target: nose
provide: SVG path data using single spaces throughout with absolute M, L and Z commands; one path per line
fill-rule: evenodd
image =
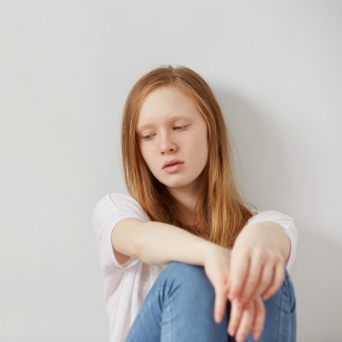
M 177 146 L 175 142 L 171 139 L 170 135 L 166 134 L 165 134 L 161 136 L 160 141 L 160 150 L 161 154 L 166 154 L 175 152 L 177 150 Z

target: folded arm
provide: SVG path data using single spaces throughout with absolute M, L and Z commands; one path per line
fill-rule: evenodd
M 227 284 L 229 275 L 230 263 L 230 254 L 226 249 L 177 227 L 163 223 L 153 222 L 148 222 L 144 223 L 136 219 L 126 219 L 119 222 L 112 231 L 112 243 L 114 252 L 117 258 L 120 257 L 124 263 L 131 257 L 137 258 L 148 264 L 161 265 L 174 261 L 203 266 L 207 276 L 214 288 L 215 292 L 215 298 L 214 317 L 217 322 L 221 322 L 226 308 L 227 299 Z
M 127 260 L 131 257 L 137 258 L 148 264 L 155 265 L 160 265 L 167 264 L 172 261 L 177 261 L 195 265 L 204 265 L 204 256 L 207 250 L 217 245 L 213 244 L 180 228 L 167 224 L 156 222 L 146 222 L 136 219 L 131 218 L 120 221 L 115 227 L 112 232 L 112 245 L 116 256 L 119 255 L 123 260 Z

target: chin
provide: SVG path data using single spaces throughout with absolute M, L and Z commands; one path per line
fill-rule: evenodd
M 162 177 L 158 178 L 157 178 L 161 183 L 165 185 L 166 188 L 175 189 L 173 190 L 180 189 L 184 189 L 188 187 L 189 187 L 189 189 L 194 187 L 194 186 L 198 187 L 200 184 L 199 180 L 197 175 L 194 177 L 174 177 L 174 179 L 166 179 Z
M 167 182 L 163 184 L 168 188 L 176 190 L 177 189 L 186 189 L 188 187 L 193 187 L 193 181 L 180 181 L 176 182 Z

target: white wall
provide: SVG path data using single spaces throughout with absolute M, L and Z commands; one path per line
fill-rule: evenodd
M 342 144 L 342 1 L 191 1 L 27 0 L 2 1 L 0 5 L 0 138 L 1 168 L 0 191 L 1 214 L 0 263 L 0 341 L 31 342 L 108 341 L 108 323 L 102 300 L 102 285 L 97 248 L 91 222 L 92 211 L 99 198 L 110 192 L 125 192 L 120 163 L 119 131 L 122 108 L 129 89 L 142 74 L 162 64 L 185 65 L 200 73 L 212 86 L 222 105 L 238 154 L 236 167 L 241 188 L 246 198 L 260 209 L 275 209 L 293 216 L 299 231 L 298 255 L 292 273 L 297 292 L 299 341 L 339 341 L 342 337 L 341 313 L 342 301 L 339 285 L 342 281 L 342 232 L 340 219 L 342 184 L 341 148 Z

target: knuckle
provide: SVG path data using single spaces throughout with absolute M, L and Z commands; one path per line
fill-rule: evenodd
M 254 307 L 254 306 L 249 303 L 246 307 L 246 313 L 253 314 L 254 314 L 254 310 L 255 312 Z
M 242 269 L 243 268 L 239 266 L 235 267 L 236 266 L 232 267 L 230 271 L 229 278 L 232 282 L 236 282 L 237 277 L 240 275 L 244 273 Z
M 279 272 L 279 274 L 277 276 L 276 281 L 281 284 L 284 280 L 284 273 L 283 272 Z
M 229 322 L 229 325 L 231 329 L 235 330 L 237 329 L 239 325 L 238 323 L 239 323 L 237 319 L 235 318 Z
M 225 292 L 225 290 L 223 286 L 219 285 L 217 285 L 216 287 L 215 285 L 215 289 L 214 287 L 216 295 L 221 296 L 223 296 Z
M 238 292 L 238 286 L 234 284 L 232 285 L 231 286 L 229 290 L 229 293 L 232 295 L 236 295 Z
M 279 250 L 276 254 L 278 260 L 282 262 L 284 261 L 284 257 L 283 256 L 280 252 Z
M 268 276 L 264 275 L 261 280 L 260 282 L 262 286 L 265 286 L 269 284 L 270 282 L 270 280 Z
M 274 283 L 270 284 L 272 285 L 267 289 L 267 294 L 271 296 L 272 295 L 274 294 L 275 289 L 277 285 Z
M 235 272 L 234 272 L 236 277 L 238 278 L 242 278 L 245 274 L 245 271 L 241 268 L 237 268 L 239 269 L 235 270 Z
M 244 295 L 240 297 L 240 301 L 243 305 L 244 304 L 247 302 L 248 297 L 245 295 Z
M 278 282 L 279 286 L 284 282 L 284 277 L 281 277 L 279 280 L 279 284 Z
M 260 282 L 260 285 L 264 288 L 265 288 L 270 285 L 271 281 L 271 279 L 269 279 L 269 278 L 265 276 L 265 277 L 262 278 Z
M 254 275 L 252 276 L 248 279 L 248 283 L 249 285 L 254 287 L 256 286 L 258 282 L 258 278 Z
M 266 254 L 266 252 L 262 249 L 259 248 L 255 250 L 254 253 L 255 258 L 258 258 L 256 259 L 261 260 L 265 258 Z
M 242 245 L 244 246 L 240 246 L 239 249 L 239 253 L 244 254 L 248 254 L 250 250 L 250 247 L 248 246 Z

